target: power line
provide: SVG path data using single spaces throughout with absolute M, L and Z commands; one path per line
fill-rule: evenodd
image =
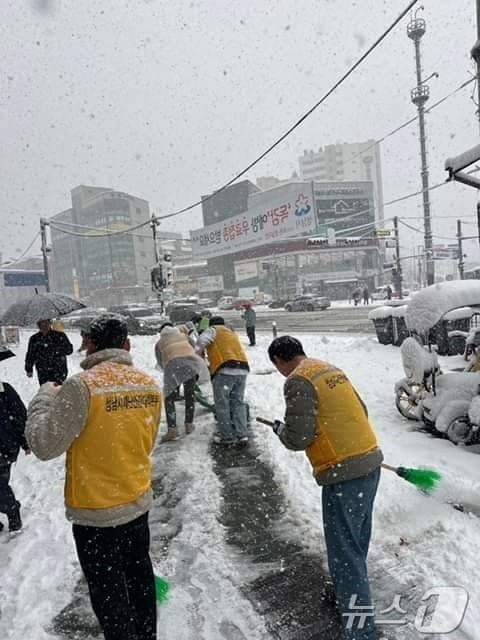
M 23 259 L 30 250 L 34 244 L 41 232 L 37 232 L 31 242 L 21 255 L 18 257 L 13 261 L 9 262 L 6 266 L 8 267 L 13 265 L 17 263 Z
M 411 124 L 418 120 L 418 114 L 408 120 L 368 146 L 341 163 L 339 166 L 343 167 L 354 160 L 363 155 L 369 151 Z M 429 113 L 434 109 L 461 90 L 463 89 L 473 82 L 475 82 L 477 78 L 473 77 L 464 82 L 455 89 L 425 110 L 425 113 Z
M 345 82 L 350 76 L 383 41 L 403 19 L 419 0 L 411 0 L 408 5 L 383 33 L 331 88 L 326 92 L 318 102 L 314 105 L 282 135 L 261 154 L 246 167 L 221 187 L 209 195 L 177 211 L 161 216 L 156 217 L 157 220 L 167 219 L 189 211 L 217 195 L 226 189 L 256 165 L 291 134 L 295 130 Z
M 151 221 L 147 221 L 142 223 L 126 229 L 115 231 L 105 232 L 90 234 L 84 234 L 74 231 L 63 229 L 57 225 L 59 223 L 49 223 L 51 228 L 66 234 L 79 237 L 95 238 L 108 237 L 126 234 L 149 225 Z

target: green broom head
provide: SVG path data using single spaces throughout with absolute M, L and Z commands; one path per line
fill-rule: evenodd
M 155 575 L 155 581 L 156 599 L 158 603 L 163 603 L 167 601 L 170 588 L 169 582 L 163 578 Z
M 397 475 L 403 478 L 423 491 L 430 493 L 434 491 L 437 487 L 439 482 L 442 478 L 441 474 L 436 471 L 428 469 L 416 469 L 401 467 L 397 468 Z

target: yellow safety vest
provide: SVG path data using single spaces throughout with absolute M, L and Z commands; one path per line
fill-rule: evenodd
M 207 347 L 207 351 L 210 373 L 212 377 L 222 368 L 226 367 L 230 367 L 249 370 L 248 361 L 247 357 L 238 337 L 233 331 L 224 326 L 215 326 L 216 336 L 214 342 Z
M 363 406 L 354 388 L 343 371 L 325 362 L 307 358 L 288 377 L 307 379 L 314 387 L 317 395 L 318 409 L 315 441 L 306 449 L 315 476 L 347 460 L 367 454 L 378 447 L 377 440 Z
M 115 507 L 133 502 L 142 496 L 151 486 L 151 466 L 150 455 L 154 445 L 161 413 L 161 393 L 153 378 L 127 365 L 106 361 L 80 374 L 90 393 L 90 403 L 86 426 L 68 450 L 66 464 L 65 503 L 70 507 L 75 508 L 100 509 Z

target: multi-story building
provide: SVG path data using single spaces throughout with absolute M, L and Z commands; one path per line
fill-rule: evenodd
M 379 221 L 384 220 L 382 171 L 381 164 L 380 145 L 373 140 L 358 143 L 344 143 L 332 145 L 327 145 L 317 151 L 305 150 L 303 154 L 299 159 L 300 174 L 302 179 L 321 182 L 328 181 L 373 181 L 374 188 L 376 212 L 375 219 Z
M 194 260 L 208 260 L 208 276 L 223 278 L 224 290 L 232 294 L 247 295 L 262 291 L 272 293 L 276 296 L 287 295 L 310 288 L 337 298 L 346 298 L 353 287 L 363 282 L 371 288 L 377 285 L 382 275 L 382 259 L 379 243 L 374 233 L 374 206 L 373 185 L 371 181 L 347 181 L 311 182 L 295 180 L 284 183 L 265 191 L 246 191 L 246 200 L 236 207 L 227 207 L 219 214 L 208 219 L 204 216 L 205 227 L 191 232 Z M 223 194 L 224 200 L 228 195 L 228 188 Z
M 50 218 L 52 248 L 51 271 L 54 290 L 82 297 L 90 296 L 93 302 L 101 301 L 103 306 L 125 300 L 143 300 L 150 293 L 150 274 L 155 258 L 152 236 L 147 225 L 131 233 L 115 235 L 118 231 L 147 222 L 150 218 L 149 204 L 146 200 L 113 189 L 81 185 L 71 191 L 72 207 Z M 96 237 L 103 230 L 114 234 Z
M 43 268 L 43 261 L 41 257 L 30 257 L 17 262 L 0 264 L 0 315 L 12 304 L 37 293 L 45 293 L 45 280 Z

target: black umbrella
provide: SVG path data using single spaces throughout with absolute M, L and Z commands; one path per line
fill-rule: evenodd
M 43 294 L 38 294 L 31 297 L 15 303 L 9 307 L 3 316 L 0 321 L 2 325 L 23 326 L 30 326 L 41 320 L 56 318 L 67 314 L 78 309 L 86 307 L 85 305 L 68 296 L 52 293 L 47 293 Z
M 15 354 L 11 350 L 6 347 L 2 346 L 0 346 L 0 362 L 7 359 L 15 356 Z

